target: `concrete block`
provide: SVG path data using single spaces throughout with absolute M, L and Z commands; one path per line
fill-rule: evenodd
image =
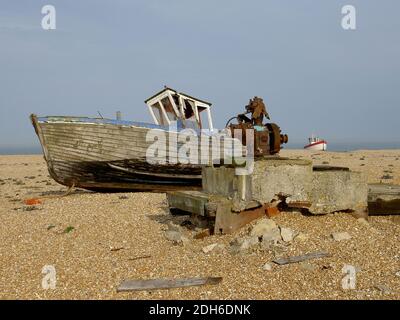
M 262 203 L 269 203 L 279 194 L 287 196 L 286 201 L 289 206 L 300 207 L 305 207 L 310 206 L 312 185 L 312 162 L 307 160 L 280 158 L 281 159 L 268 159 L 254 162 L 254 170 L 251 179 L 252 198 Z
M 312 188 L 312 204 L 308 211 L 313 214 L 324 214 L 339 211 L 350 210 L 356 212 L 356 213 L 367 212 L 367 208 L 368 188 L 366 178 L 359 172 L 355 172 L 351 171 L 347 168 L 340 167 L 320 166 L 315 166 L 313 171 Z
M 251 179 L 251 175 L 236 175 L 236 169 L 232 167 L 228 167 L 224 166 L 216 167 L 207 166 L 202 168 L 202 183 L 203 191 L 210 194 L 216 194 L 227 197 L 236 198 L 243 200 L 252 200 Z
M 255 160 L 252 174 L 248 175 L 237 175 L 235 168 L 229 167 L 204 167 L 202 173 L 203 191 L 207 193 L 220 195 L 228 197 L 237 198 L 247 201 L 255 200 L 261 203 L 269 203 L 280 194 L 287 196 L 287 203 L 295 206 L 306 207 L 310 205 L 311 198 L 312 170 L 312 162 L 307 160 L 290 159 L 284 158 L 272 157 Z

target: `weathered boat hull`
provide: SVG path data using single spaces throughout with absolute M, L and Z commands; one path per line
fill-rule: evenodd
M 147 127 L 136 126 L 120 121 L 118 125 L 113 120 L 73 118 L 60 117 L 38 118 L 32 114 L 31 120 L 41 144 L 50 175 L 54 180 L 63 185 L 79 187 L 92 190 L 103 191 L 113 190 L 118 191 L 130 190 L 151 191 L 164 191 L 180 189 L 199 189 L 201 185 L 201 165 L 183 165 L 167 163 L 163 166 L 149 164 L 146 160 L 146 150 L 154 142 L 146 142 L 146 133 L 157 126 L 148 125 Z
M 71 186 L 100 191 L 122 191 L 126 190 L 151 191 L 192 190 L 201 189 L 201 164 L 179 164 L 168 161 L 163 164 L 155 164 L 149 163 L 146 153 L 149 147 L 153 144 L 155 140 L 146 141 L 146 136 L 151 129 L 163 131 L 161 126 L 123 121 L 100 119 L 65 117 L 47 117 L 41 118 L 31 115 L 31 121 L 39 138 L 51 177 L 61 185 Z M 214 157 L 222 158 L 221 153 Z M 167 134 L 178 134 L 164 131 Z M 165 151 L 168 155 L 168 145 Z

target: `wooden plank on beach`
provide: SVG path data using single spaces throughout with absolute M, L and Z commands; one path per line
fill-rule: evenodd
M 368 194 L 368 207 L 369 215 L 400 215 L 400 185 L 384 184 L 370 184 Z
M 296 263 L 312 259 L 328 257 L 332 256 L 329 253 L 325 252 L 313 252 L 315 253 L 304 254 L 306 255 L 293 256 L 284 258 L 280 258 L 273 260 L 273 262 L 279 265 L 283 265 L 287 264 Z
M 149 290 L 168 289 L 175 288 L 195 286 L 208 285 L 216 285 L 222 281 L 222 277 L 205 277 L 201 278 L 194 278 L 172 279 L 159 279 L 137 280 L 124 280 L 117 289 L 117 292 L 125 292 L 134 291 Z

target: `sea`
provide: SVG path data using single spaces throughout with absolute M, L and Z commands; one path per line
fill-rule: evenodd
M 344 152 L 348 152 L 358 150 L 381 150 L 396 149 L 400 149 L 400 140 L 399 142 L 381 143 L 370 143 L 366 142 L 360 143 L 328 143 L 328 151 Z M 0 147 L 0 155 L 23 155 L 42 154 L 42 150 L 40 146 L 32 145 L 33 146 L 21 147 Z M 290 143 L 282 147 L 285 149 L 303 149 L 304 144 L 298 143 Z

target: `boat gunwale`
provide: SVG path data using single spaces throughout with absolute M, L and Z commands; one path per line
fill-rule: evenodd
M 40 124 L 56 124 L 60 123 L 64 124 L 101 125 L 108 125 L 119 126 L 129 128 L 138 128 L 159 130 L 171 132 L 180 132 L 184 130 L 189 130 L 194 132 L 198 135 L 214 136 L 222 133 L 217 130 L 210 131 L 208 130 L 202 130 L 191 128 L 187 128 L 183 127 L 182 122 L 178 120 L 177 122 L 177 126 L 169 126 L 153 124 L 153 123 L 124 120 L 120 120 L 105 118 L 76 117 L 72 116 L 43 116 L 41 117 L 37 117 L 37 122 Z

